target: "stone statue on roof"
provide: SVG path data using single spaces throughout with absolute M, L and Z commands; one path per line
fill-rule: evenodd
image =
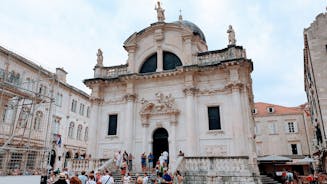
M 103 53 L 101 49 L 99 47 L 97 54 L 97 65 L 95 66 L 103 66 Z
M 228 45 L 235 45 L 236 43 L 235 33 L 232 27 L 232 25 L 229 25 L 229 29 L 227 30 L 228 36 Z
M 160 2 L 158 1 L 156 6 L 155 7 L 156 12 L 157 10 L 157 14 L 158 22 L 164 22 L 165 18 L 164 11 L 166 11 L 162 8 L 161 7 Z

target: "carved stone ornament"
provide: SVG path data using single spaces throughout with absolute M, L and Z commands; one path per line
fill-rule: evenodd
M 149 124 L 149 120 L 151 116 L 162 115 L 166 115 L 170 118 L 172 123 L 176 123 L 177 116 L 180 112 L 177 108 L 175 103 L 175 99 L 173 98 L 171 94 L 167 95 L 166 96 L 162 93 L 157 92 L 155 95 L 156 96 L 156 100 L 152 102 L 141 98 L 141 102 L 142 106 L 140 113 L 142 122 L 143 125 L 147 125 Z

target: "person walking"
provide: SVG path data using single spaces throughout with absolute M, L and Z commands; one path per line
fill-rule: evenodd
M 154 160 L 154 156 L 151 151 L 148 156 L 148 159 L 149 169 L 151 172 L 152 174 L 154 166 L 153 164 Z
M 147 158 L 145 153 L 142 153 L 141 158 L 141 162 L 142 172 L 145 172 L 146 170 L 146 158 Z
M 134 157 L 133 156 L 131 153 L 129 153 L 128 158 L 128 170 L 131 171 L 132 171 L 133 167 L 133 162 L 132 162 Z

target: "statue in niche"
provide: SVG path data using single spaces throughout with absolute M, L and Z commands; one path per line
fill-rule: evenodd
M 158 22 L 164 22 L 165 18 L 164 11 L 166 11 L 162 8 L 161 7 L 160 2 L 158 1 L 156 6 L 155 7 L 156 12 L 157 10 L 157 14 Z
M 97 66 L 103 66 L 103 53 L 101 49 L 98 49 L 97 56 Z
M 229 45 L 235 45 L 236 44 L 235 33 L 232 27 L 232 25 L 229 25 L 229 29 L 227 31 L 228 35 L 228 39 Z

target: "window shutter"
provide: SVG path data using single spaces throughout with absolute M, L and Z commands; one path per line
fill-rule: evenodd
M 289 127 L 288 122 L 285 122 L 285 127 L 284 125 L 285 133 L 289 133 Z
M 297 122 L 293 122 L 294 128 L 294 133 L 297 133 L 298 131 L 298 129 Z
M 260 135 L 261 133 L 260 126 L 257 124 L 255 128 L 255 133 L 256 135 Z
M 274 134 L 275 133 L 274 130 L 274 123 L 269 123 L 269 128 L 270 134 Z
M 299 142 L 297 145 L 297 150 L 299 155 L 302 155 L 302 151 L 301 144 Z

